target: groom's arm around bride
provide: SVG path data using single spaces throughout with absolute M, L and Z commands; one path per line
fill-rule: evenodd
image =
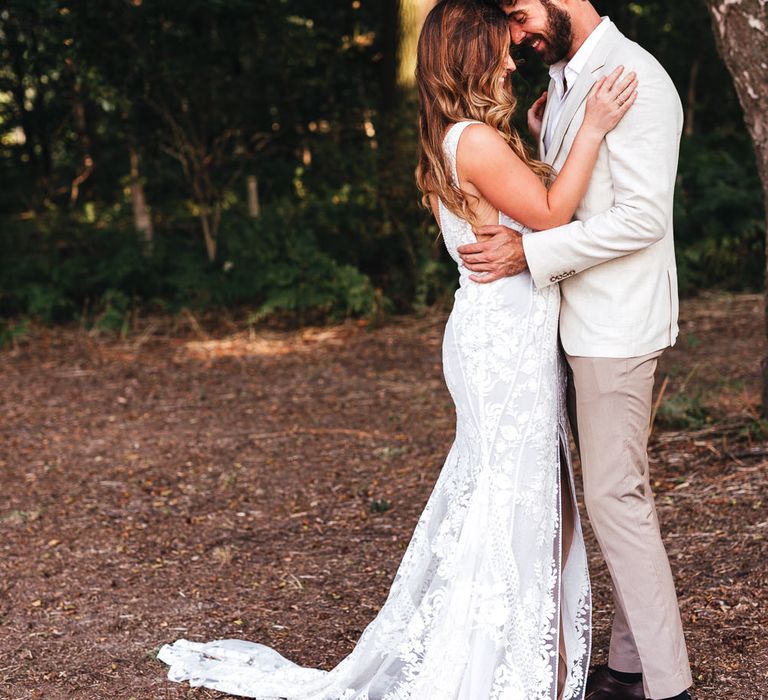
M 475 280 L 484 283 L 529 270 L 538 288 L 561 282 L 564 306 L 561 322 L 562 343 L 568 354 L 621 357 L 644 354 L 673 344 L 677 335 L 677 285 L 672 228 L 673 198 L 683 113 L 678 94 L 666 72 L 651 55 L 625 37 L 611 24 L 573 87 L 566 94 L 563 109 L 548 150 L 541 146 L 546 161 L 558 170 L 563 164 L 583 118 L 586 93 L 595 81 L 621 64 L 637 72 L 640 84 L 637 100 L 619 125 L 606 136 L 589 187 L 572 223 L 523 236 L 503 226 L 484 227 L 478 233 L 495 235 L 490 241 L 460 248 L 467 269 L 493 272 Z

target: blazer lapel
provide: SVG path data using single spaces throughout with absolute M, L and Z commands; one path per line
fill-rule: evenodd
M 544 161 L 551 165 L 555 160 L 561 149 L 567 130 L 579 109 L 588 95 L 592 87 L 599 78 L 608 56 L 618 42 L 623 36 L 612 22 L 593 51 L 579 77 L 566 96 L 557 125 Z
M 544 139 L 548 126 L 549 119 L 551 114 L 551 107 L 552 101 L 548 99 L 545 107 L 545 111 L 542 120 L 541 134 L 540 134 L 538 146 L 539 146 L 540 160 L 544 161 L 546 154 L 546 150 L 544 144 Z M 550 79 L 548 90 L 548 95 L 553 95 L 556 88 L 554 79 Z

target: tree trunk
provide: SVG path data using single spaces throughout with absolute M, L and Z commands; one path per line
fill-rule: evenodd
M 76 73 L 75 67 L 72 61 L 66 61 L 72 73 L 73 89 L 72 107 L 75 126 L 80 146 L 82 163 L 81 168 L 73 180 L 70 187 L 70 206 L 74 207 L 77 203 L 79 198 L 81 185 L 90 177 L 94 169 L 94 161 L 91 154 L 92 146 L 87 123 L 85 101 L 83 94 L 81 82 Z
M 205 205 L 201 206 L 199 216 L 203 230 L 206 250 L 209 262 L 214 262 L 217 255 L 217 246 L 218 236 L 221 220 L 222 208 L 220 202 L 214 202 L 211 206 Z
M 248 213 L 251 218 L 258 218 L 260 215 L 260 206 L 258 186 L 258 178 L 254 175 L 249 175 L 247 178 L 247 191 Z
M 694 58 L 690 68 L 686 103 L 685 136 L 692 136 L 695 132 L 695 124 L 698 78 L 701 65 L 701 55 L 699 54 Z
M 397 78 L 398 72 L 398 50 L 401 32 L 400 19 L 400 2 L 396 0 L 380 0 L 379 4 L 380 14 L 379 20 L 380 24 L 379 43 L 381 58 L 379 62 L 381 98 L 381 113 L 387 114 L 395 110 L 398 102 Z
M 200 218 L 204 235 L 204 241 L 208 258 L 210 262 L 214 261 L 216 257 L 217 249 L 215 233 L 213 229 L 212 218 L 209 211 L 205 211 L 200 214 Z
M 402 173 L 412 173 L 416 165 L 413 151 L 401 134 L 415 122 L 415 70 L 418 39 L 424 19 L 435 4 L 435 0 L 380 0 L 381 15 L 380 50 L 382 57 L 380 62 L 382 98 L 375 131 L 379 147 L 378 166 L 379 198 L 384 219 L 392 224 L 392 235 L 398 239 L 405 255 L 404 271 L 410 284 L 414 290 L 419 284 L 420 270 L 417 251 L 423 232 L 409 225 L 399 224 L 401 208 L 413 205 L 414 195 L 410 182 L 403 177 Z
M 143 181 L 140 174 L 138 149 L 132 144 L 129 151 L 130 159 L 130 192 L 135 229 L 142 235 L 145 253 L 149 256 L 152 252 L 154 235 L 152 220 L 147 206 Z
M 705 0 L 711 16 L 718 49 L 734 81 L 738 97 L 743 110 L 747 127 L 754 144 L 759 174 L 762 181 L 766 207 L 766 234 L 767 238 L 766 253 L 766 334 L 768 334 L 768 121 L 765 117 L 768 113 L 768 3 L 764 0 Z M 762 412 L 768 419 L 768 356 L 763 361 Z
M 427 15 L 435 4 L 435 0 L 402 0 L 400 4 L 400 20 L 401 32 L 399 45 L 398 66 L 398 83 L 405 87 L 415 87 L 415 75 L 418 40 L 421 28 Z

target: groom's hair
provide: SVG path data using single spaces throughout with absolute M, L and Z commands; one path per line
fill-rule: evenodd
M 503 9 L 510 6 L 514 8 L 517 3 L 517 0 L 495 0 L 498 5 Z M 540 4 L 546 6 L 552 4 L 552 0 L 538 0 Z

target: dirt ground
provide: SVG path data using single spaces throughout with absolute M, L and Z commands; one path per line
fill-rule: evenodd
M 440 346 L 445 315 L 435 313 L 371 328 L 355 323 L 296 331 L 248 330 L 230 318 L 137 319 L 128 338 L 97 337 L 79 328 L 35 328 L 0 353 L 0 699 L 161 700 L 224 698 L 222 694 L 168 683 L 155 654 L 160 645 L 182 636 L 194 640 L 234 637 L 263 641 L 302 664 L 330 668 L 349 652 L 363 628 L 377 612 L 452 440 L 454 415 L 441 375 Z M 760 357 L 764 351 L 761 301 L 757 296 L 709 295 L 683 304 L 681 342 L 663 356 L 656 388 L 661 397 L 650 452 L 660 515 L 675 575 L 699 700 L 768 698 L 768 564 L 766 503 L 768 427 L 757 419 Z M 591 566 L 595 591 L 595 663 L 604 661 L 610 623 L 608 575 L 590 533 Z

